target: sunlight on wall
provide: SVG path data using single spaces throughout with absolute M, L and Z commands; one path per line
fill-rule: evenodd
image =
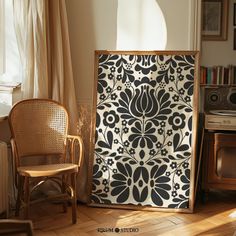
M 157 0 L 119 0 L 117 18 L 117 50 L 164 50 L 166 46 L 167 40 L 167 29 L 165 20 L 162 12 L 156 1 Z

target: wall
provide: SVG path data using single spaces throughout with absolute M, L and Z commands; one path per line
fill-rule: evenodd
M 221 65 L 226 66 L 230 64 L 234 64 L 235 65 L 236 52 L 233 48 L 233 3 L 236 3 L 236 0 L 230 0 L 229 3 L 229 9 L 228 30 L 228 39 L 225 41 L 202 41 L 202 53 L 201 64 L 205 66 L 210 66 Z
M 79 103 L 92 103 L 93 83 L 94 49 L 121 50 L 184 50 L 193 49 L 193 23 L 194 18 L 193 9 L 197 0 L 179 0 L 177 1 L 169 0 L 84 0 L 66 0 L 71 44 L 73 69 L 76 83 L 77 95 Z

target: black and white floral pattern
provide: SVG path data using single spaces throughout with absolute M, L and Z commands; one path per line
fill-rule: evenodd
M 128 204 L 172 208 L 188 208 L 189 202 L 191 159 L 191 145 L 193 102 L 193 94 L 195 59 L 195 55 L 132 55 L 110 54 L 100 54 L 98 62 L 97 103 L 96 126 L 93 173 L 93 183 L 91 199 L 94 204 Z

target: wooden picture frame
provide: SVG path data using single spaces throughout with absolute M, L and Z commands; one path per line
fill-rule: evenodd
M 203 0 L 202 16 L 202 39 L 206 41 L 220 41 L 227 40 L 228 28 L 228 15 L 229 1 L 227 0 Z
M 234 7 L 233 20 L 233 25 L 236 26 L 236 3 L 234 3 Z
M 195 178 L 197 142 L 199 83 L 198 77 L 199 53 L 194 51 L 95 51 L 94 82 L 94 89 L 91 138 L 91 155 L 89 159 L 88 189 L 90 198 L 88 202 L 89 206 L 143 210 L 156 210 L 170 212 L 193 212 L 195 197 Z

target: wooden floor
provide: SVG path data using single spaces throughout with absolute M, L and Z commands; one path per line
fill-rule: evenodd
M 145 211 L 138 211 L 114 209 L 96 208 L 89 207 L 83 204 L 78 205 L 78 221 L 76 225 L 71 225 L 71 209 L 69 208 L 68 213 L 62 213 L 62 205 L 46 203 L 32 206 L 31 217 L 33 221 L 35 236 L 93 236 L 106 235 L 138 236 L 176 235 L 174 236 L 212 235 L 217 235 L 221 236 L 228 235 L 233 236 L 236 229 L 236 191 L 223 193 L 211 192 L 208 200 L 206 204 L 197 203 L 193 214 L 155 212 Z M 136 232 L 125 233 L 124 230 L 132 230 Z M 114 231 L 112 232 L 102 232 L 104 231 Z

